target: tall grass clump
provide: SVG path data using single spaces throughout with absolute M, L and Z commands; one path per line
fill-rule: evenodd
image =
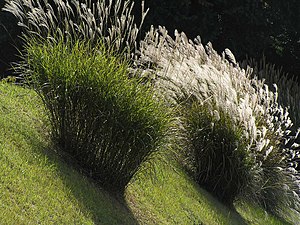
M 46 42 L 41 43 L 31 42 L 26 45 L 25 63 L 23 69 L 30 77 L 30 82 L 41 97 L 48 111 L 52 127 L 52 135 L 55 141 L 61 149 L 69 153 L 70 157 L 77 161 L 82 168 L 102 185 L 116 191 L 122 191 L 140 167 L 142 162 L 146 161 L 153 152 L 157 151 L 164 137 L 168 121 L 167 111 L 154 95 L 149 86 L 140 84 L 139 80 L 134 78 L 128 79 L 128 66 L 126 62 L 105 49 L 101 43 L 97 46 L 90 47 L 89 43 L 79 42 L 72 44 L 61 42 L 56 43 Z
M 163 143 L 168 126 L 169 118 L 169 111 L 151 89 L 150 85 L 129 74 L 129 60 L 132 56 L 136 47 L 136 41 L 139 30 L 131 13 L 133 5 L 132 1 L 98 1 L 94 4 L 90 1 L 34 0 L 12 0 L 7 2 L 5 10 L 14 14 L 19 20 L 19 24 L 23 29 L 24 51 L 22 55 L 23 61 L 17 64 L 16 68 L 28 84 L 36 90 L 41 97 L 48 111 L 51 124 L 53 139 L 59 148 L 69 153 L 69 157 L 76 161 L 84 170 L 106 188 L 118 192 L 122 192 L 130 180 L 141 166 L 154 152 L 158 151 Z M 142 8 L 142 21 L 146 12 Z
M 299 132 L 295 134 L 290 133 L 292 123 L 287 109 L 278 103 L 278 89 L 275 83 L 273 92 L 262 80 L 250 77 L 253 71 L 249 66 L 246 70 L 240 68 L 238 64 L 232 65 L 225 58 L 225 53 L 219 56 L 209 42 L 204 48 L 199 37 L 194 42 L 190 40 L 182 33 L 175 32 L 175 39 L 170 37 L 165 28 L 160 27 L 157 31 L 152 28 L 142 42 L 139 57 L 136 61 L 137 66 L 141 64 L 147 66 L 143 73 L 150 76 L 158 91 L 173 104 L 180 109 L 182 135 L 186 142 L 187 164 L 192 165 L 193 176 L 198 183 L 205 186 L 208 190 L 214 193 L 222 200 L 231 204 L 234 199 L 242 196 L 262 205 L 270 211 L 282 215 L 287 208 L 299 211 L 299 175 L 292 164 L 294 160 L 289 153 L 299 154 L 294 148 L 284 145 L 288 142 L 294 146 L 298 145 L 295 141 Z M 232 196 L 226 198 L 225 193 Z M 226 191 L 222 190 L 222 185 Z
M 243 143 L 242 130 L 237 130 L 231 120 L 229 115 L 227 115 L 220 110 L 218 111 L 200 104 L 196 101 L 192 101 L 192 105 L 188 106 L 185 105 L 183 111 L 184 125 L 188 135 L 190 154 L 187 159 L 189 163 L 187 167 L 199 184 L 214 194 L 219 199 L 224 202 L 232 204 L 240 190 L 247 182 L 249 178 L 247 171 L 251 169 L 251 164 L 247 162 L 247 156 L 245 151 L 246 143 Z

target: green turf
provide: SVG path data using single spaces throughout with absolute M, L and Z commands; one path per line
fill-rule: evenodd
M 149 175 L 153 178 L 149 179 L 148 175 L 139 177 L 127 188 L 127 201 L 129 206 L 135 214 L 138 221 L 142 224 L 211 224 L 217 225 L 222 224 L 234 225 L 251 224 L 271 225 L 280 224 L 288 224 L 269 214 L 260 208 L 246 203 L 235 203 L 236 207 L 230 208 L 223 205 L 219 202 L 206 191 L 195 184 L 183 171 L 177 163 L 171 160 L 166 162 L 163 160 L 156 160 L 156 166 L 151 166 L 153 172 Z
M 149 171 L 145 165 L 145 170 L 139 173 L 127 188 L 124 199 L 114 197 L 100 188 L 66 162 L 58 155 L 52 146 L 49 137 L 46 117 L 41 103 L 35 93 L 31 90 L 0 82 L 0 224 L 138 224 L 246 224 L 285 224 L 257 207 L 244 203 L 236 203 L 236 210 L 225 207 L 204 190 L 199 187 L 187 176 L 176 162 L 167 158 L 162 161 L 154 157 Z
M 47 128 L 45 125 L 46 118 L 40 103 L 34 92 L 27 89 L 5 84 L 0 84 L 0 196 L 0 224 L 132 224 L 136 223 L 134 217 L 122 202 L 115 199 L 94 185 L 86 178 L 77 172 L 53 154 L 47 135 Z

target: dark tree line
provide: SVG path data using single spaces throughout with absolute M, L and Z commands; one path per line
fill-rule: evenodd
M 213 43 L 214 48 L 220 52 L 227 48 L 231 49 L 238 60 L 243 60 L 246 56 L 254 58 L 258 60 L 265 54 L 268 62 L 273 63 L 280 67 L 281 65 L 285 71 L 300 77 L 300 1 L 298 0 L 230 0 L 146 0 L 145 6 L 150 9 L 145 21 L 143 32 L 146 32 L 152 24 L 156 26 L 161 25 L 166 26 L 171 34 L 176 29 L 183 31 L 192 39 L 198 35 L 202 38 L 203 43 L 210 41 Z M 7 68 L 10 62 L 16 60 L 15 54 L 17 53 L 14 46 L 21 45 L 17 38 L 20 33 L 13 16 L 5 12 L 0 12 L 0 72 L 2 75 Z M 139 19 L 140 7 L 142 0 L 134 0 L 136 18 Z M 4 7 L 4 1 L 0 1 L 0 7 Z

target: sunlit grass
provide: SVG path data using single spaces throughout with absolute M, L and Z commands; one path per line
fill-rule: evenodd
M 50 144 L 47 135 L 48 128 L 45 124 L 46 120 L 42 105 L 33 91 L 12 85 L 0 84 L 0 194 L 0 218 L 1 224 L 119 224 L 135 224 L 134 218 L 122 203 L 110 196 L 105 192 L 94 185 L 86 178 L 81 175 L 53 154 L 53 150 L 50 150 Z
M 165 159 L 167 160 L 155 159 L 151 167 L 152 171 L 149 178 L 149 173 L 141 173 L 139 177 L 130 184 L 126 193 L 126 200 L 130 208 L 133 212 L 140 224 L 213 224 L 217 225 L 222 224 L 234 225 L 251 224 L 289 224 L 269 214 L 257 206 L 244 204 L 245 206 L 238 202 L 234 208 L 228 208 L 206 191 L 200 187 L 189 177 L 175 160 Z M 257 211 L 264 215 L 257 217 Z
M 248 224 L 272 224 L 276 225 L 285 224 L 292 224 L 292 222 L 289 223 L 280 219 L 277 218 L 269 214 L 264 210 L 263 209 L 256 206 L 255 205 L 243 202 L 239 202 L 235 204 L 235 207 L 238 213 L 246 220 Z M 296 218 L 295 216 L 294 220 Z
M 85 1 L 81 4 L 75 0 L 70 3 L 58 0 L 51 1 L 13 0 L 6 4 L 5 10 L 14 14 L 18 19 L 23 28 L 23 39 L 30 46 L 32 40 L 46 41 L 50 43 L 71 43 L 68 49 L 79 40 L 90 43 L 92 48 L 87 48 L 88 55 L 92 52 L 93 58 L 82 54 L 82 49 L 75 49 L 77 56 L 69 58 L 71 51 L 67 51 L 63 55 L 60 48 L 57 55 L 50 51 L 52 45 L 46 45 L 44 49 L 33 48 L 24 55 L 24 61 L 29 60 L 28 67 L 19 67 L 21 75 L 46 75 L 46 79 L 38 79 L 44 100 L 49 109 L 51 122 L 56 121 L 58 126 L 52 126 L 52 135 L 56 137 L 58 145 L 77 159 L 90 175 L 97 175 L 98 180 L 109 190 L 116 189 L 122 193 L 146 157 L 140 157 L 140 152 L 146 146 L 150 146 L 152 150 L 158 150 L 151 140 L 161 137 L 161 132 L 157 132 L 160 123 L 155 119 L 159 110 L 150 115 L 149 107 L 131 107 L 141 102 L 135 100 L 138 92 L 144 100 L 145 91 L 135 92 L 137 85 L 132 89 L 128 85 L 122 86 L 123 79 L 110 79 L 117 74 L 124 74 L 108 68 L 116 68 L 115 59 L 110 56 L 104 59 L 102 49 L 97 49 L 98 40 L 102 40 L 104 47 L 120 53 L 125 53 L 121 58 L 134 59 L 130 64 L 130 77 L 142 75 L 144 79 L 149 79 L 155 88 L 155 97 L 164 97 L 168 104 L 179 108 L 182 103 L 194 97 L 202 108 L 204 102 L 208 107 L 208 114 L 215 114 L 217 119 L 223 111 L 230 122 L 221 122 L 216 130 L 215 121 L 208 117 L 199 118 L 206 123 L 193 123 L 179 124 L 183 131 L 180 138 L 185 140 L 183 151 L 196 144 L 196 150 L 208 146 L 207 157 L 197 157 L 191 161 L 199 161 L 200 168 L 196 169 L 196 176 L 204 172 L 208 175 L 206 179 L 195 179 L 199 185 L 205 185 L 206 190 L 224 200 L 229 197 L 229 207 L 235 199 L 242 199 L 264 207 L 268 211 L 283 217 L 286 210 L 295 210 L 300 212 L 299 173 L 295 170 L 298 162 L 299 144 L 295 141 L 300 133 L 291 133 L 292 121 L 287 111 L 278 100 L 278 87 L 274 84 L 274 90 L 259 79 L 253 78 L 251 69 L 243 70 L 239 66 L 228 63 L 225 58 L 228 50 L 221 56 L 215 51 L 210 43 L 203 47 L 200 37 L 193 42 L 183 33 L 175 32 L 175 39 L 170 37 L 167 30 L 161 27 L 157 30 L 152 27 L 143 41 L 135 45 L 138 29 L 134 24 L 134 17 L 130 15 L 132 8 L 128 1 L 120 2 L 102 1 L 95 5 Z M 214 131 L 208 138 L 204 139 L 208 132 L 196 132 L 212 122 Z M 162 186 L 166 191 L 162 196 L 167 196 L 178 186 L 164 178 L 163 183 L 169 182 L 173 188 Z M 143 185 L 148 182 L 149 177 L 140 180 L 142 189 L 148 190 Z M 230 154 L 220 151 L 218 157 L 214 157 L 216 149 L 227 150 Z M 173 200 L 171 205 L 176 206 L 176 211 L 182 211 Z M 198 138 L 204 141 L 199 143 L 189 140 Z M 152 213 L 162 205 L 156 203 Z M 188 131 L 186 124 L 196 127 Z M 218 188 L 214 180 L 217 176 L 223 179 L 217 179 Z M 98 79 L 103 73 L 106 80 Z M 145 14 L 142 6 L 142 23 Z M 133 167 L 126 167 L 136 160 Z M 143 196 L 148 196 L 149 192 L 145 191 Z M 185 218 L 183 214 L 177 213 L 181 218 Z M 243 154 L 235 154 L 236 149 Z M 164 177 L 172 177 L 171 172 Z M 131 50 L 138 46 L 137 52 Z M 146 199 L 141 205 L 149 203 Z M 228 223 L 221 220 L 217 223 Z M 147 155 L 155 151 L 147 151 Z M 166 171 L 159 167 L 158 171 Z M 84 64 L 82 59 L 88 59 Z M 180 112 L 177 117 L 183 117 Z M 208 171 L 212 168 L 215 172 Z M 184 111 L 189 110 L 187 106 Z
M 156 172 L 153 180 L 145 178 L 134 182 L 128 189 L 127 196 L 128 203 L 131 208 L 138 213 L 137 217 L 141 224 L 244 224 L 242 218 L 236 213 L 225 207 L 204 190 L 200 188 L 191 180 L 175 162 L 165 164 L 160 160 L 158 167 L 164 170 Z M 145 216 L 148 220 L 144 220 Z
M 235 224 L 285 224 L 256 206 L 245 204 L 235 204 L 238 212 L 223 205 L 208 193 L 197 185 L 182 169 L 178 163 L 167 156 L 161 161 L 161 157 L 153 158 L 149 170 L 145 167 L 129 185 L 126 191 L 125 199 L 117 200 L 81 174 L 69 163 L 64 162 L 56 153 L 49 142 L 47 122 L 41 102 L 33 91 L 12 85 L 0 83 L 0 208 L 0 224 L 130 224 L 226 224 L 230 225 Z

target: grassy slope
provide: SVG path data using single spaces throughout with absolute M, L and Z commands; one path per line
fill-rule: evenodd
M 22 88 L 0 84 L 0 201 L 0 224 L 104 224 L 134 224 L 135 220 L 128 209 L 103 191 L 93 185 L 85 178 L 73 170 L 52 154 L 44 151 L 49 147 L 45 135 L 41 135 L 45 128 L 43 124 L 44 116 L 36 95 L 31 91 Z
M 255 224 L 269 225 L 274 224 L 287 224 L 270 215 L 263 210 L 245 203 L 237 203 L 234 209 L 230 209 L 219 202 L 207 192 L 195 184 L 180 168 L 176 162 L 169 161 L 166 165 L 162 160 L 157 160 L 156 171 L 152 180 L 144 176 L 134 182 L 128 187 L 127 194 L 127 200 L 130 207 L 135 213 L 136 217 L 141 224 L 216 224 L 214 225 L 226 224 L 230 225 Z
M 47 130 L 45 124 L 46 120 L 40 103 L 37 97 L 32 91 L 7 84 L 0 84 L 0 218 L 1 224 L 133 224 L 137 223 L 144 224 L 245 224 L 247 220 L 249 224 L 284 224 L 261 210 L 248 205 L 238 205 L 237 210 L 240 214 L 223 206 L 206 192 L 193 183 L 175 162 L 154 160 L 152 164 L 156 168 L 151 175 L 142 173 L 129 185 L 125 194 L 125 201 L 117 200 L 93 184 L 86 178 L 71 168 L 54 154 L 46 135 L 42 134 Z

